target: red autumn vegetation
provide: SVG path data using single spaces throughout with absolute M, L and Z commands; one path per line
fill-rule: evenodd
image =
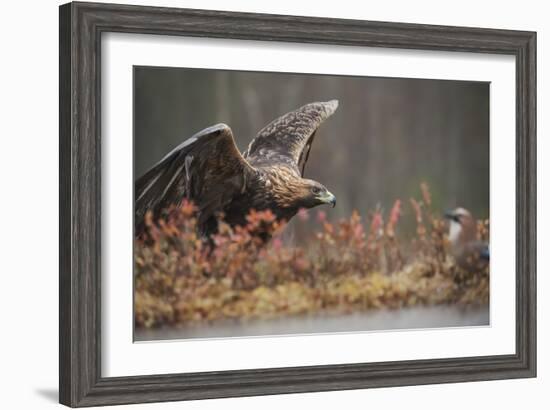
M 398 199 L 387 214 L 377 209 L 363 217 L 356 211 L 347 219 L 334 223 L 328 221 L 323 211 L 316 211 L 319 229 L 304 247 L 286 244 L 282 236 L 285 224 L 277 222 L 270 211 L 252 211 L 247 218 L 247 226 L 232 227 L 220 221 L 219 232 L 208 241 L 201 239 L 196 232 L 196 208 L 188 202 L 168 213 L 166 218 L 154 224 L 149 214 L 146 221 L 147 234 L 135 242 L 135 324 L 140 327 L 180 326 L 226 319 L 242 320 L 304 314 L 339 314 L 381 308 L 393 309 L 421 305 L 451 304 L 465 306 L 489 304 L 489 269 L 481 272 L 464 272 L 456 266 L 449 252 L 446 222 L 432 213 L 429 186 L 421 184 L 422 200 L 410 199 L 410 206 L 416 222 L 416 234 L 411 239 L 397 236 L 399 222 L 402 218 L 403 204 Z M 478 221 L 478 239 L 488 240 L 489 221 Z M 273 235 L 266 245 L 257 233 L 268 231 Z M 310 217 L 305 210 L 297 215 L 297 224 Z

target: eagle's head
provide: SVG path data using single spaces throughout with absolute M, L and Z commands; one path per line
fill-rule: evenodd
M 301 208 L 312 208 L 319 205 L 328 204 L 334 207 L 336 204 L 336 198 L 325 186 L 318 182 L 313 180 L 302 178 L 300 186 L 300 192 L 297 199 Z
M 336 203 L 336 198 L 325 186 L 318 182 L 310 179 L 296 177 L 285 180 L 284 184 L 279 185 L 273 184 L 273 191 L 277 205 L 281 208 L 292 212 L 293 213 L 303 208 L 307 209 L 315 207 L 319 205 L 328 204 L 334 207 Z
M 314 180 L 300 177 L 290 170 L 285 167 L 278 167 L 270 170 L 268 181 L 269 192 L 275 202 L 279 208 L 288 210 L 295 212 L 302 208 L 308 209 L 319 205 L 328 204 L 334 207 L 336 204 L 336 197 L 322 184 Z

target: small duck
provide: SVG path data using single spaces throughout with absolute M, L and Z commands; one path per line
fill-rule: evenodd
M 473 217 L 469 211 L 463 208 L 457 208 L 445 213 L 445 218 L 449 219 L 449 240 L 451 244 L 451 252 L 460 268 L 470 271 L 479 271 L 488 266 L 490 257 L 488 242 L 478 241 L 476 231 L 476 223 Z

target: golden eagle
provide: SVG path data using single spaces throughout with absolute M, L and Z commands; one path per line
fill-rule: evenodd
M 225 222 L 233 226 L 246 224 L 246 216 L 250 210 L 271 210 L 277 219 L 289 221 L 302 208 L 311 208 L 321 204 L 330 204 L 334 207 L 337 200 L 321 183 L 303 177 L 304 169 L 315 134 L 321 123 L 336 111 L 339 101 L 334 100 L 327 102 L 316 102 L 305 105 L 274 120 L 260 131 L 242 154 L 238 150 L 230 128 L 223 123 L 204 129 L 179 145 L 135 182 L 135 235 L 140 236 L 145 229 L 144 218 L 147 211 L 152 211 L 154 219 L 158 219 L 167 208 L 181 204 L 184 199 L 192 200 L 198 210 L 198 228 L 201 236 L 208 236 L 217 231 L 217 216 L 223 212 Z

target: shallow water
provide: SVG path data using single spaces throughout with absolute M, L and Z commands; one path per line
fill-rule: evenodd
M 384 310 L 364 312 L 338 316 L 330 315 L 304 316 L 236 322 L 226 321 L 175 328 L 136 330 L 135 335 L 135 341 L 169 340 L 182 339 L 244 337 L 255 336 L 284 335 L 340 332 L 379 331 L 436 328 L 474 326 L 486 326 L 490 325 L 489 316 L 489 307 L 473 308 L 445 307 L 432 307 L 412 308 L 396 310 Z

